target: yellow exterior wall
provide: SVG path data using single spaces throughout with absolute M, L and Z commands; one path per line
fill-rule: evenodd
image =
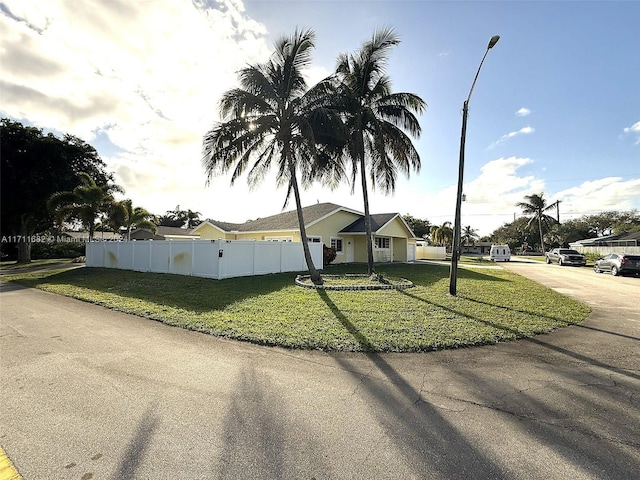
M 354 261 L 361 263 L 367 263 L 367 252 L 366 235 L 359 235 L 353 237 L 355 245 L 355 257 Z
M 235 240 L 249 240 L 264 241 L 268 238 L 281 237 L 291 237 L 293 242 L 301 242 L 300 232 L 296 230 L 291 230 L 289 231 L 275 231 L 253 232 L 240 232 L 235 235 Z
M 352 235 L 346 235 L 338 234 L 338 232 L 360 218 L 359 215 L 344 211 L 339 211 L 307 228 L 307 236 L 321 237 L 321 242 L 329 248 L 331 245 L 331 238 L 338 238 L 342 239 L 343 247 L 342 253 L 338 253 L 332 264 L 347 263 L 347 254 L 348 242 L 354 243 Z M 354 253 L 357 253 L 357 247 L 354 245 L 355 250 Z
M 378 236 L 400 237 L 405 238 L 411 235 L 400 219 L 397 216 L 393 221 L 378 232 Z
M 407 262 L 407 238 L 392 238 L 393 246 L 393 261 L 400 261 Z
M 357 220 L 359 216 L 355 214 L 343 211 L 340 211 L 328 217 L 307 228 L 307 235 L 314 236 L 320 236 L 322 243 L 330 247 L 330 241 L 331 237 L 336 237 L 344 238 L 336 233 Z
M 212 240 L 222 239 L 227 240 L 231 240 L 235 238 L 230 238 L 230 236 L 223 231 L 207 223 L 200 225 L 196 233 L 201 239 Z

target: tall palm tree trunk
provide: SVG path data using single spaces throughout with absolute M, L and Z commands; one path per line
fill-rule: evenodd
M 367 185 L 365 165 L 364 154 L 360 158 L 360 170 L 363 193 L 364 209 L 365 216 L 364 217 L 366 241 L 367 243 L 367 254 L 368 274 L 371 275 L 375 274 L 373 254 L 373 243 L 371 223 L 369 208 L 368 192 Z
M 290 174 L 290 181 L 293 189 L 299 225 L 305 260 L 310 274 L 310 278 L 314 285 L 321 285 L 323 282 L 320 274 L 315 267 L 311 255 L 307 237 L 305 224 L 302 212 L 301 200 L 297 181 L 295 165 L 292 161 L 288 161 Z M 286 151 L 284 155 L 288 155 Z
M 544 255 L 545 252 L 545 249 L 543 237 L 542 224 L 542 220 L 541 216 L 542 214 L 541 211 L 538 215 L 539 230 L 541 245 L 541 251 Z

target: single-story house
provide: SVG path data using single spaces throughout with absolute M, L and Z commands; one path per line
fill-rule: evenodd
M 477 241 L 473 244 L 465 245 L 464 243 L 461 247 L 462 253 L 477 254 L 483 255 L 484 254 L 489 254 L 491 248 L 492 242 Z
M 367 252 L 364 222 L 364 214 L 355 210 L 331 203 L 319 203 L 302 209 L 308 241 L 321 243 L 336 250 L 337 256 L 333 263 L 367 262 Z M 283 213 L 238 224 L 207 219 L 191 231 L 191 235 L 196 235 L 201 239 L 207 239 L 300 242 L 301 238 L 296 209 Z M 372 233 L 374 237 L 374 262 L 411 261 L 415 259 L 416 239 L 412 230 L 398 213 L 371 214 Z
M 635 247 L 640 246 L 640 232 L 625 232 L 620 234 L 582 240 L 570 243 L 570 248 L 583 247 L 593 247 L 597 246 L 610 247 Z

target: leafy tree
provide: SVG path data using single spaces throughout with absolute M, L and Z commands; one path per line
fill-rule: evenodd
M 61 139 L 50 133 L 45 135 L 41 129 L 24 125 L 4 117 L 0 122 L 0 133 L 2 144 L 1 167 L 1 216 L 2 236 L 21 240 L 12 244 L 17 244 L 18 262 L 25 263 L 31 261 L 31 237 L 35 234 L 49 229 L 53 224 L 53 218 L 47 208 L 47 201 L 54 192 L 71 190 L 81 183 L 77 175 L 81 172 L 86 172 L 100 184 L 112 181 L 112 175 L 105 172 L 105 165 L 94 148 L 76 137 L 66 134 Z
M 548 239 L 550 243 L 550 247 L 568 247 L 569 244 L 573 242 L 591 237 L 590 229 L 587 223 L 583 219 L 567 220 L 561 224 L 554 224 L 551 228 L 548 234 Z
M 637 210 L 629 211 L 611 211 L 590 215 L 585 215 L 577 219 L 568 220 L 560 224 L 552 221 L 546 228 L 546 237 L 550 247 L 567 246 L 571 243 L 579 240 L 598 237 L 611 234 L 617 234 L 628 232 L 640 231 L 640 216 Z M 532 241 L 533 235 L 533 223 L 528 219 L 524 217 L 504 225 L 492 233 L 490 240 L 495 243 L 505 243 L 514 248 L 525 242 L 535 246 L 536 242 Z
M 429 220 L 425 219 L 418 219 L 408 214 L 403 216 L 404 221 L 407 223 L 414 233 L 418 238 L 426 238 L 429 234 L 431 225 Z
M 627 212 L 613 211 L 608 211 L 597 214 L 582 217 L 583 221 L 588 224 L 594 236 L 596 237 L 627 232 L 640 231 L 640 215 L 636 209 Z
M 543 193 L 525 196 L 525 202 L 518 203 L 517 206 L 521 208 L 526 216 L 530 216 L 529 223 L 537 221 L 539 231 L 541 252 L 545 252 L 545 249 L 543 233 L 543 223 L 547 228 L 557 221 L 554 218 L 544 213 L 545 212 L 555 208 L 555 204 L 547 205 L 546 200 Z
M 490 237 L 490 242 L 497 244 L 508 244 L 512 250 L 514 250 L 526 242 L 533 246 L 535 243 L 533 240 L 535 233 L 535 228 L 532 228 L 532 225 L 529 219 L 525 217 L 521 217 L 510 223 L 507 223 L 493 232 Z
M 294 196 L 305 258 L 311 279 L 316 284 L 322 283 L 322 279 L 312 260 L 308 244 L 300 196 L 300 181 L 303 187 L 319 177 L 322 164 L 330 158 L 322 146 L 328 146 L 342 124 L 336 112 L 328 107 L 329 99 L 329 82 L 322 82 L 308 90 L 303 74 L 303 69 L 309 66 L 315 37 L 313 30 L 297 31 L 291 37 L 278 39 L 270 60 L 263 64 L 247 66 L 239 72 L 240 87 L 227 91 L 220 100 L 220 111 L 223 121 L 212 128 L 205 136 L 203 142 L 203 164 L 208 179 L 232 171 L 231 184 L 248 170 L 248 183 L 253 186 L 263 179 L 266 172 L 276 166 L 278 186 L 286 185 L 287 191 L 284 206 Z
M 49 210 L 53 213 L 57 223 L 61 227 L 66 222 L 78 220 L 89 233 L 89 240 L 93 239 L 96 225 L 96 219 L 102 214 L 106 214 L 114 201 L 112 193 L 116 191 L 122 191 L 118 186 L 108 183 L 99 185 L 90 175 L 81 171 L 78 175 L 81 183 L 71 191 L 56 192 L 49 199 L 47 203 Z
M 427 104 L 417 95 L 410 93 L 392 93 L 390 79 L 385 73 L 390 49 L 399 44 L 399 39 L 391 28 L 375 31 L 370 41 L 363 44 L 359 51 L 354 54 L 342 54 L 337 58 L 336 77 L 339 82 L 337 93 L 337 103 L 343 114 L 349 137 L 343 154 L 351 163 L 351 182 L 353 187 L 359 172 L 363 195 L 368 269 L 370 275 L 374 273 L 373 256 L 373 240 L 369 207 L 367 173 L 373 189 L 378 187 L 385 193 L 394 191 L 398 170 L 408 176 L 411 170 L 420 171 L 420 157 L 405 129 L 414 138 L 420 137 L 421 129 L 415 114 L 422 114 Z

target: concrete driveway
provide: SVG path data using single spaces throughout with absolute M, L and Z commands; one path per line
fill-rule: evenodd
M 633 479 L 640 470 L 640 337 L 637 306 L 615 311 L 592 299 L 593 314 L 582 324 L 530 339 L 491 346 L 420 354 L 332 354 L 261 347 L 190 332 L 44 292 L 3 284 L 0 288 L 0 336 L 2 380 L 0 418 L 0 443 L 25 479 L 372 479 Z M 505 267 L 528 276 L 544 275 L 548 266 L 511 263 Z M 565 271 L 549 280 L 555 289 L 576 290 L 575 279 L 562 280 Z M 638 279 L 629 279 L 631 291 L 637 291 Z

